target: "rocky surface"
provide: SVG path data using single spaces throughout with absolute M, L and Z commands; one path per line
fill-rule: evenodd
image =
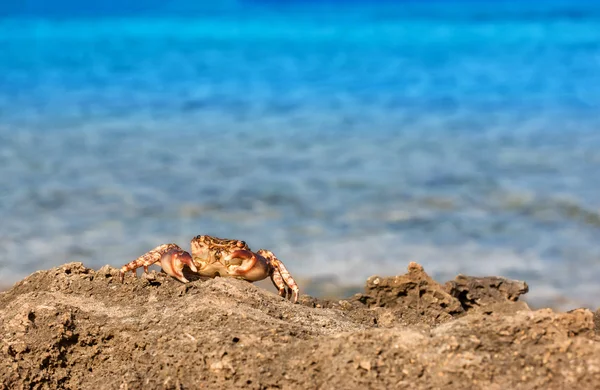
M 533 311 L 517 298 L 528 290 L 526 283 L 498 278 L 476 278 L 460 276 L 442 286 L 429 277 L 419 264 L 411 263 L 407 274 L 388 278 L 374 276 L 368 279 L 365 291 L 347 300 L 333 301 L 303 296 L 296 306 L 270 292 L 243 281 L 219 278 L 183 284 L 162 274 L 151 272 L 149 277 L 126 277 L 124 285 L 118 282 L 118 270 L 107 266 L 95 272 L 79 263 L 71 263 L 52 270 L 36 272 L 0 295 L 0 389 L 195 389 L 199 388 L 300 389 L 378 389 L 401 388 L 432 389 L 600 389 L 600 315 L 583 308 L 562 314 L 546 309 Z

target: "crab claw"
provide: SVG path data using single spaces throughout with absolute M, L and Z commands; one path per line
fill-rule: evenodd
M 174 249 L 165 253 L 161 258 L 160 261 L 162 269 L 169 275 L 179 280 L 184 283 L 190 282 L 183 276 L 182 270 L 186 264 L 193 272 L 197 272 L 197 269 L 189 253 L 181 250 Z

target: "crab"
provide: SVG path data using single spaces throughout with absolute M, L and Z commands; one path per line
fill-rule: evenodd
M 269 276 L 278 291 L 280 296 L 289 298 L 294 303 L 298 302 L 299 289 L 296 283 L 284 265 L 271 251 L 263 249 L 253 252 L 244 241 L 232 239 L 226 239 L 205 235 L 198 235 L 191 240 L 191 255 L 176 244 L 162 244 L 120 268 L 120 281 L 123 282 L 125 273 L 132 271 L 135 275 L 137 268 L 143 267 L 146 274 L 148 271 L 148 267 L 159 262 L 164 272 L 184 283 L 190 282 L 184 277 L 183 270 L 185 266 L 195 273 L 207 277 L 232 277 L 241 279 L 251 282 L 262 280 Z

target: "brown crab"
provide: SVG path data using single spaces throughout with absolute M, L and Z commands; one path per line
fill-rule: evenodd
M 120 271 L 120 279 L 123 283 L 124 274 L 129 271 L 135 272 L 137 268 L 144 267 L 144 272 L 148 273 L 148 266 L 160 262 L 162 269 L 168 274 L 184 283 L 188 282 L 182 271 L 186 265 L 194 272 L 202 276 L 211 277 L 219 276 L 240 278 L 252 282 L 261 280 L 269 276 L 282 297 L 287 297 L 295 303 L 298 301 L 299 289 L 296 283 L 282 262 L 270 251 L 263 249 L 253 252 L 244 241 L 229 239 L 223 239 L 206 235 L 198 235 L 191 240 L 191 255 L 176 244 L 164 244 L 157 247 L 122 267 Z

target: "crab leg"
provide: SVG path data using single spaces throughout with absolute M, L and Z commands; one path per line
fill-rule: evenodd
M 275 286 L 278 290 L 279 294 L 279 296 L 286 298 L 287 297 L 287 293 L 286 286 L 281 275 L 281 274 L 277 268 L 274 268 L 272 273 L 271 276 L 271 280 Z
M 125 273 L 129 271 L 135 272 L 138 267 L 144 267 L 144 272 L 147 272 L 149 266 L 158 262 L 160 262 L 163 270 L 171 276 L 185 283 L 189 281 L 184 277 L 182 271 L 185 264 L 193 271 L 198 272 L 188 252 L 185 251 L 175 244 L 165 244 L 157 247 L 141 256 L 137 259 L 123 266 L 120 271 L 120 279 L 123 283 Z
M 298 301 L 299 289 L 295 281 L 291 275 L 282 262 L 275 257 L 275 263 L 277 269 L 288 288 L 288 297 L 295 303 Z M 293 298 L 291 297 L 293 293 Z
M 281 296 L 283 296 L 281 288 L 281 284 L 278 284 L 280 277 L 283 281 L 283 285 L 288 287 L 287 296 L 295 303 L 297 303 L 299 294 L 299 289 L 296 283 L 283 263 L 270 251 L 262 249 L 257 252 L 257 253 L 269 260 L 270 263 L 273 268 L 271 276 L 271 279 L 278 289 Z

